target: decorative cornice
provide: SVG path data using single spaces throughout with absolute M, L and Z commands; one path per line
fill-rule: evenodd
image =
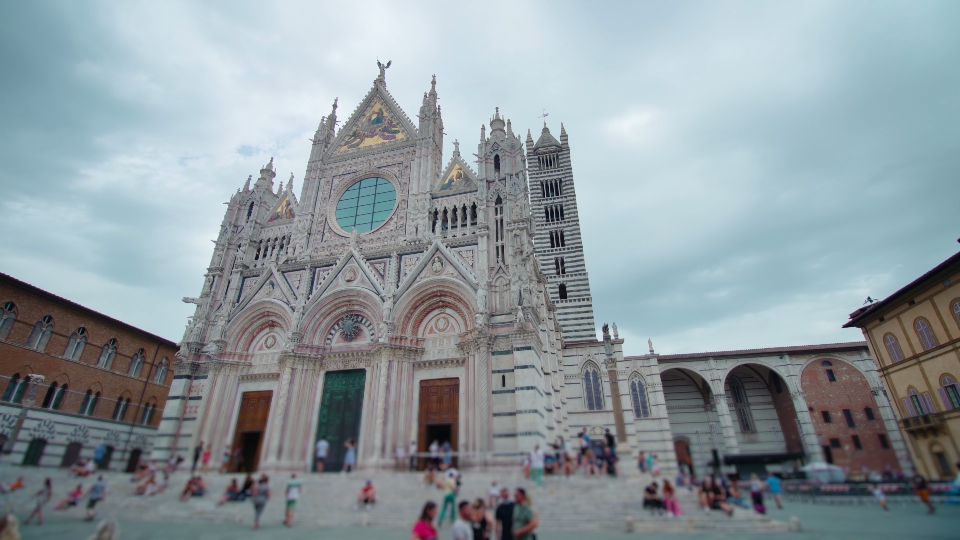
M 461 358 L 457 359 L 427 360 L 414 362 L 413 365 L 415 371 L 434 369 L 451 368 L 463 367 L 465 364 L 465 359 Z
M 240 376 L 239 379 L 240 383 L 247 382 L 264 382 L 275 381 L 279 380 L 279 373 L 258 373 L 254 374 L 245 374 Z

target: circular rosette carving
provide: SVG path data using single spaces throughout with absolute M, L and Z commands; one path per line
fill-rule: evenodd
M 341 334 L 346 341 L 351 341 L 357 338 L 360 332 L 361 326 L 361 319 L 358 315 L 350 314 L 343 317 L 340 324 L 341 328 Z

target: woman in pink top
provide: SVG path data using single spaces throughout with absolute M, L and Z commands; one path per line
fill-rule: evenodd
M 436 516 L 437 512 L 437 506 L 435 502 L 431 501 L 427 501 L 423 509 L 420 517 L 413 527 L 411 533 L 409 540 L 437 540 L 437 532 L 432 523 Z

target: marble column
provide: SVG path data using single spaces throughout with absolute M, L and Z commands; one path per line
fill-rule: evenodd
M 267 440 L 268 445 L 265 464 L 268 466 L 275 466 L 280 459 L 280 453 L 282 449 L 283 442 L 282 438 L 288 400 L 291 375 L 292 371 L 287 360 L 282 358 L 279 363 L 280 371 L 277 395 L 275 401 L 276 405 L 272 423 Z

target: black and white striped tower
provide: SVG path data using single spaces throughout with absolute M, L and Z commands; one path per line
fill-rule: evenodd
M 531 210 L 536 222 L 535 249 L 542 270 L 549 280 L 548 290 L 556 307 L 564 342 L 596 341 L 596 332 L 591 293 L 585 264 L 567 134 L 561 123 L 560 142 L 553 137 L 545 123 L 541 135 L 535 144 L 529 130 L 526 139 L 529 190 L 531 199 Z

